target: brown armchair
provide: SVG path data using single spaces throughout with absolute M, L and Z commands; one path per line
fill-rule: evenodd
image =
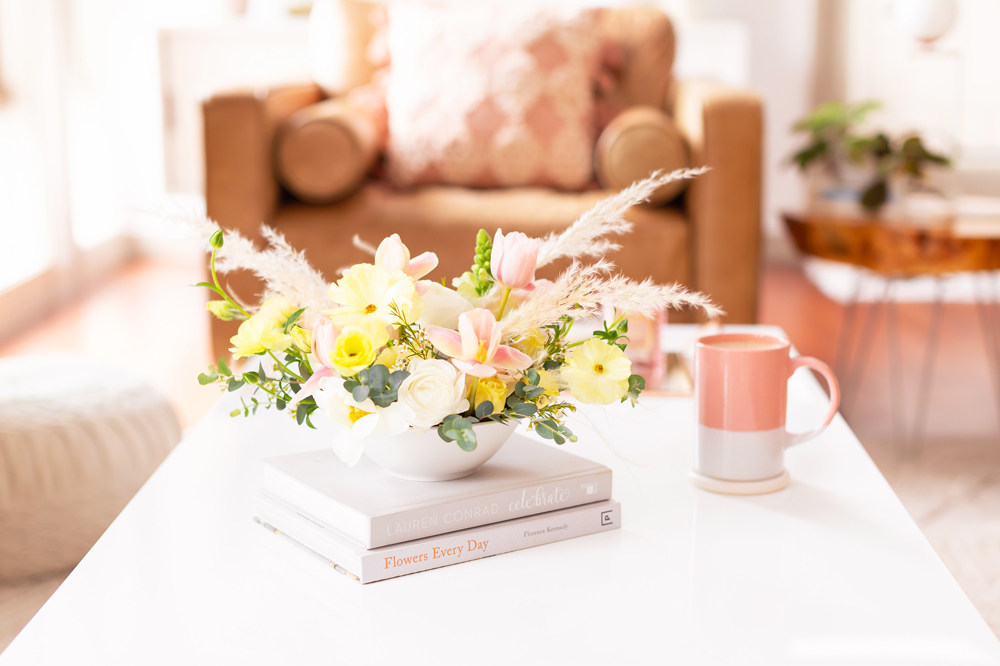
M 366 259 L 350 242 L 355 233 L 374 243 L 395 232 L 416 252 L 438 251 L 441 265 L 428 277 L 457 276 L 469 267 L 476 231 L 517 230 L 536 236 L 564 228 L 610 192 L 596 189 L 576 193 L 537 188 L 484 189 L 438 186 L 401 190 L 369 177 L 352 194 L 333 203 L 315 206 L 296 199 L 279 184 L 274 160 L 276 135 L 295 113 L 322 101 L 326 96 L 316 84 L 262 91 L 218 93 L 204 103 L 207 213 L 221 225 L 257 239 L 261 223 L 276 227 L 294 247 L 302 248 L 313 265 L 332 279 L 339 269 Z M 635 229 L 609 257 L 627 276 L 665 283 L 679 282 L 708 294 L 726 310 L 729 323 L 752 323 L 756 318 L 761 190 L 762 109 L 758 96 L 710 84 L 677 82 L 670 78 L 674 46 L 671 23 L 656 8 L 607 9 L 607 34 L 620 45 L 624 61 L 615 101 L 620 108 L 643 105 L 661 108 L 686 138 L 694 165 L 708 165 L 712 170 L 694 181 L 684 194 L 668 205 L 634 207 L 628 215 Z M 237 322 L 212 321 L 215 356 L 224 355 Z M 226 278 L 236 294 L 251 299 L 261 288 L 251 275 L 233 274 Z M 539 274 L 548 278 L 563 267 L 555 264 Z

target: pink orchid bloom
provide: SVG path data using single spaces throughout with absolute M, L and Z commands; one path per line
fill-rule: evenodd
M 501 333 L 501 327 L 492 312 L 486 309 L 478 308 L 458 316 L 458 332 L 435 326 L 428 326 L 424 331 L 435 348 L 451 358 L 452 363 L 459 369 L 472 376 L 484 378 L 497 374 L 497 369 L 514 370 L 525 370 L 533 363 L 529 356 L 511 347 L 499 344 Z
M 438 264 L 438 258 L 436 254 L 431 252 L 426 252 L 412 259 L 409 250 L 402 242 L 398 234 L 392 234 L 381 242 L 376 252 L 374 263 L 387 271 L 399 270 L 416 281 L 433 270 Z
M 491 271 L 497 282 L 509 289 L 521 289 L 526 287 L 534 281 L 534 276 L 540 244 L 540 240 L 536 238 L 530 238 L 520 232 L 513 232 L 504 236 L 501 230 L 497 230 L 493 243 L 491 257 Z

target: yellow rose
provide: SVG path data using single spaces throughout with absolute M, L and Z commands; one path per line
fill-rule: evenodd
M 375 343 L 371 334 L 361 326 L 348 326 L 343 329 L 336 341 L 334 350 L 330 354 L 330 360 L 333 367 L 342 377 L 351 377 L 355 375 L 361 370 L 370 366 L 376 359 L 378 355 L 378 347 Z
M 542 328 L 533 328 L 526 335 L 511 343 L 511 346 L 527 355 L 535 360 L 545 348 L 548 343 L 548 335 Z
M 261 305 L 257 314 L 274 317 L 282 327 L 289 317 L 299 309 L 293 303 L 283 296 L 275 296 L 265 300 Z
M 236 359 L 265 353 L 266 351 L 281 352 L 288 348 L 293 342 L 292 337 L 283 333 L 282 326 L 271 316 L 258 314 L 252 316 L 240 325 L 237 335 L 231 338 L 231 342 L 234 346 L 230 350 Z
M 585 404 L 610 404 L 620 400 L 628 393 L 628 379 L 631 374 L 631 362 L 620 348 L 592 337 L 574 349 L 561 373 L 562 377 L 567 383 L 574 398 Z
M 393 366 L 396 362 L 398 357 L 398 348 L 395 346 L 391 347 L 388 347 L 380 353 L 375 362 L 377 364 L 385 365 L 391 372 Z
M 474 408 L 484 401 L 490 401 L 493 405 L 493 410 L 491 414 L 500 413 L 504 408 L 507 395 L 507 387 L 505 383 L 495 376 L 479 379 L 474 400 Z
M 543 369 L 539 371 L 540 380 L 538 385 L 544 389 L 543 395 L 551 397 L 556 396 L 565 388 L 561 375 L 557 370 L 545 370 Z
M 301 351 L 306 354 L 310 353 L 312 349 L 312 336 L 310 330 L 297 326 L 293 326 L 290 332 L 294 345 Z

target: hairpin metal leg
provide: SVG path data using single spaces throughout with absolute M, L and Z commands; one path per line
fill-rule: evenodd
M 857 358 L 848 369 L 846 385 L 851 389 L 843 391 L 842 410 L 845 414 L 850 412 L 862 383 L 865 370 L 872 346 L 872 342 L 880 313 L 880 311 L 886 300 L 888 285 L 886 280 L 880 299 L 871 303 L 866 314 L 860 341 L 860 348 L 857 353 Z
M 922 451 L 929 397 L 933 383 L 933 375 L 937 352 L 943 306 L 944 279 L 939 276 L 935 276 L 935 294 L 931 309 L 927 338 L 924 354 L 923 366 L 918 395 L 911 442 L 913 449 L 912 454 L 917 455 Z
M 991 273 L 986 273 L 974 276 L 976 288 L 976 298 L 984 344 L 989 361 L 989 368 L 995 396 L 998 407 L 998 418 L 1000 418 L 1000 332 L 998 332 L 998 319 L 1000 315 L 997 311 L 998 306 L 995 296 L 995 275 Z M 985 281 L 985 289 L 981 288 Z
M 896 279 L 888 278 L 886 284 L 886 298 L 885 302 L 886 312 L 886 342 L 889 377 L 889 392 L 892 423 L 892 437 L 893 447 L 897 456 L 908 447 L 903 409 L 903 399 L 900 374 L 901 370 L 899 355 L 900 342 L 895 297 Z
M 846 384 L 848 378 L 847 373 L 851 365 L 856 315 L 861 288 L 864 274 L 862 269 L 858 269 L 854 288 L 851 298 L 845 305 L 840 327 L 839 335 L 834 362 L 835 373 L 844 383 L 844 391 L 848 388 Z

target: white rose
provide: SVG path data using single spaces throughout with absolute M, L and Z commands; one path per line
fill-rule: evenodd
M 422 302 L 422 314 L 416 322 L 422 326 L 432 325 L 450 329 L 457 329 L 458 315 L 472 310 L 473 306 L 469 301 L 457 292 L 433 281 L 421 280 L 416 283 Z
M 401 384 L 398 389 L 398 401 L 408 407 L 415 414 L 410 423 L 416 429 L 425 431 L 441 422 L 448 414 L 460 414 L 468 409 L 469 403 L 465 396 L 465 375 L 447 361 L 435 359 L 414 361 L 410 368 L 410 374 Z

